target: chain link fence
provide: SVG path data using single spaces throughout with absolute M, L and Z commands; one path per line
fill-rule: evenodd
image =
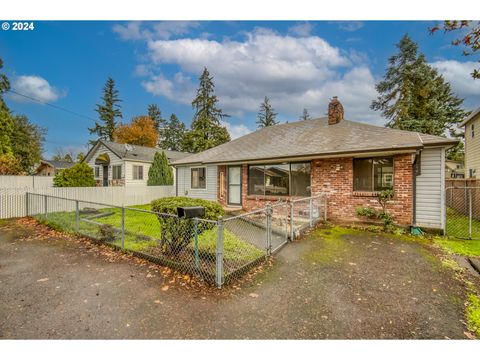
M 152 212 L 149 205 L 126 207 L 70 199 L 41 194 L 27 193 L 26 201 L 27 214 L 57 230 L 83 235 L 98 243 L 106 244 L 130 251 L 135 255 L 156 263 L 199 277 L 209 283 L 219 287 L 241 276 L 276 252 L 287 243 L 289 238 L 293 239 L 306 229 L 312 227 L 326 216 L 326 197 L 320 196 L 288 202 L 279 202 L 258 210 L 235 216 L 222 218 L 216 221 L 197 218 L 181 218 L 176 215 Z
M 470 239 L 480 239 L 480 187 L 447 187 L 445 191 L 446 212 L 445 233 L 448 236 Z

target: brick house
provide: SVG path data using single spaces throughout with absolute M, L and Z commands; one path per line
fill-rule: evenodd
M 456 140 L 413 132 L 381 127 L 345 120 L 343 116 L 343 106 L 335 96 L 329 104 L 328 117 L 294 122 L 264 128 L 219 146 L 174 162 L 177 180 L 176 187 L 177 195 L 203 198 L 217 201 L 226 207 L 236 207 L 247 211 L 262 207 L 271 202 L 307 197 L 321 193 L 328 193 L 328 219 L 335 221 L 360 221 L 355 214 L 355 208 L 362 206 L 379 206 L 376 197 L 379 191 L 391 188 L 394 192 L 394 198 L 387 207 L 393 214 L 397 224 L 405 226 L 413 225 L 430 228 L 443 229 L 445 209 L 444 204 L 445 150 L 456 144 Z

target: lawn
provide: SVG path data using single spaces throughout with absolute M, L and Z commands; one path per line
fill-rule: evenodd
M 465 237 L 465 238 L 469 237 L 469 217 L 451 208 L 447 208 L 446 234 L 449 236 Z M 472 237 L 480 238 L 480 221 L 472 218 Z

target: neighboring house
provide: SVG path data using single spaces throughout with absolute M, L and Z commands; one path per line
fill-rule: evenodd
M 123 144 L 101 140 L 98 140 L 86 155 L 83 161 L 93 168 L 97 186 L 147 186 L 148 172 L 153 160 L 155 153 L 164 151 L 170 162 L 181 159 L 191 154 L 180 152 L 127 144 Z
M 460 125 L 460 127 L 464 127 L 465 147 L 465 168 L 466 172 L 465 174 L 467 178 L 474 178 L 480 175 L 480 131 L 480 108 L 478 108 L 469 115 Z
M 39 165 L 36 170 L 35 173 L 36 176 L 53 176 L 59 172 L 61 170 L 72 167 L 75 164 L 71 162 L 64 161 L 46 160 L 41 160 Z
M 465 168 L 463 162 L 450 160 L 446 160 L 445 163 L 445 174 L 446 178 L 456 178 L 461 179 L 465 178 Z
M 225 206 L 236 206 L 245 210 L 251 210 L 265 206 L 267 202 L 306 197 L 321 193 L 328 193 L 328 219 L 345 221 L 360 220 L 355 214 L 356 207 L 378 205 L 375 194 L 384 189 L 394 189 L 395 199 L 388 206 L 398 224 L 406 226 L 411 225 L 444 229 L 444 216 L 445 150 L 456 144 L 456 140 L 343 120 L 343 107 L 335 97 L 329 105 L 328 117 L 288 123 L 264 128 L 211 149 L 173 162 L 177 173 L 177 194 L 216 200 Z

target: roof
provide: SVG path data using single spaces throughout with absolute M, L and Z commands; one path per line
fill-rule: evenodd
M 174 162 L 173 165 L 204 163 L 226 163 L 230 162 L 309 157 L 379 151 L 397 151 L 409 149 L 420 149 L 425 146 L 442 145 L 454 145 L 459 141 L 441 137 L 394 129 L 345 120 L 335 125 L 328 125 L 328 117 L 300 121 L 263 128 L 224 144 L 197 154 L 194 154 Z
M 62 169 L 69 168 L 75 165 L 75 163 L 73 162 L 64 161 L 50 160 L 41 160 L 41 163 L 44 163 L 53 167 L 57 169 Z
M 463 127 L 464 126 L 477 115 L 480 113 L 480 107 L 478 108 L 470 113 L 471 114 L 467 117 L 460 123 L 459 127 Z
M 124 144 L 108 141 L 102 140 L 98 140 L 97 142 L 87 154 L 85 157 L 85 161 L 88 161 L 95 152 L 99 144 L 102 144 L 120 158 L 124 160 L 140 161 L 149 162 L 153 162 L 153 159 L 156 152 L 165 152 L 166 155 L 170 162 L 182 159 L 192 154 L 188 153 L 180 152 L 176 151 L 166 150 L 158 148 L 148 147 L 136 145 Z

